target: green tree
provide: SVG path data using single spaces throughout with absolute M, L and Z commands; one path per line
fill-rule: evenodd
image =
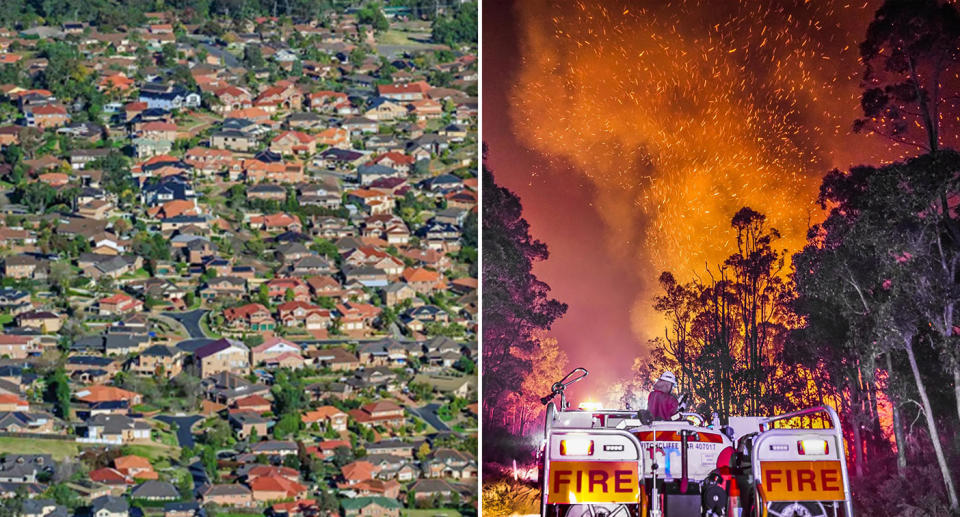
M 417 459 L 422 462 L 426 460 L 431 452 L 430 447 L 428 443 L 424 442 L 418 449 L 417 454 Z
M 322 255 L 332 259 L 337 259 L 341 257 L 338 249 L 334 243 L 327 239 L 321 238 L 316 238 L 314 242 L 310 247 L 310 249 Z
M 65 420 L 70 420 L 70 404 L 71 394 L 69 386 L 69 380 L 66 374 L 65 369 L 61 366 L 49 375 L 47 379 L 47 395 L 46 400 L 53 403 L 56 415 Z
M 202 446 L 201 461 L 208 477 L 215 482 L 219 480 L 219 473 L 217 463 L 216 451 L 213 446 L 208 445 Z
M 493 173 L 484 167 L 483 188 L 483 276 L 484 280 L 483 301 L 483 400 L 508 400 L 509 395 L 518 391 L 525 373 L 531 369 L 529 361 L 522 358 L 532 352 L 538 344 L 536 337 L 566 311 L 566 305 L 549 297 L 549 287 L 535 276 L 532 271 L 534 262 L 546 259 L 548 254 L 546 245 L 530 236 L 528 223 L 522 218 L 522 207 L 516 195 L 496 183 Z M 485 430 L 505 429 L 509 419 L 506 404 L 487 407 L 483 413 Z M 495 431 L 486 434 L 492 440 Z
M 357 12 L 358 23 L 370 25 L 378 32 L 382 32 L 389 29 L 389 23 L 385 16 L 379 3 L 373 2 L 375 3 L 369 3 Z
M 20 193 L 20 202 L 24 204 L 31 212 L 36 213 L 43 214 L 46 210 L 55 200 L 57 196 L 57 191 L 52 187 L 46 183 L 38 181 L 25 184 Z
M 434 42 L 441 43 L 452 47 L 464 44 L 476 44 L 478 40 L 478 5 L 476 1 L 459 4 L 453 15 L 440 17 L 434 20 L 432 28 L 432 38 Z
M 953 3 L 934 0 L 918 0 L 914 1 L 886 0 L 878 10 L 867 31 L 866 39 L 860 46 L 861 60 L 865 65 L 863 94 L 861 100 L 864 118 L 856 121 L 854 130 L 869 129 L 897 142 L 915 146 L 930 152 L 936 152 L 941 146 L 943 120 L 955 119 L 958 113 L 953 90 L 944 86 L 945 78 L 955 74 L 960 61 L 960 14 Z
M 175 65 L 179 54 L 175 43 L 166 43 L 161 47 L 160 58 L 160 66 L 171 67 Z
M 244 51 L 243 62 L 249 67 L 255 69 L 266 66 L 266 62 L 262 55 L 262 51 L 259 45 L 249 44 L 245 46 Z
M 333 462 L 338 468 L 342 468 L 345 465 L 355 460 L 353 453 L 350 448 L 342 446 L 338 447 L 334 450 L 334 455 Z
M 274 426 L 273 431 L 274 437 L 277 439 L 283 439 L 287 437 L 294 436 L 300 431 L 302 423 L 300 416 L 294 412 L 283 414 Z
M 52 498 L 57 504 L 62 505 L 71 510 L 73 510 L 81 506 L 83 502 L 78 493 L 74 490 L 64 483 L 53 483 L 44 494 L 45 497 Z

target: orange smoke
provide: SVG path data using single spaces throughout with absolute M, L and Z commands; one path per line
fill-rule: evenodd
M 821 176 L 829 169 L 893 156 L 887 142 L 849 132 L 859 112 L 859 78 L 858 45 L 877 5 L 846 6 L 837 2 L 772 2 L 753 0 L 724 5 L 714 2 L 594 2 L 558 3 L 545 0 L 526 0 L 517 4 L 523 62 L 511 93 L 512 121 L 523 144 L 554 160 L 571 164 L 596 187 L 595 208 L 607 227 L 602 230 L 612 260 L 630 261 L 637 274 L 652 280 L 660 270 L 669 269 L 685 280 L 735 251 L 729 221 L 736 210 L 746 205 L 766 214 L 771 225 L 783 234 L 777 246 L 797 251 L 804 241 L 807 227 L 821 216 L 814 202 Z M 658 331 L 645 326 L 651 321 L 651 293 L 639 293 L 632 310 L 634 333 L 644 340 Z

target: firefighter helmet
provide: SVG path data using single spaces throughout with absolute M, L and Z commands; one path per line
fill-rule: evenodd
M 657 381 L 664 381 L 668 382 L 676 387 L 677 382 L 676 377 L 673 372 L 669 371 L 664 371 L 661 375 Z

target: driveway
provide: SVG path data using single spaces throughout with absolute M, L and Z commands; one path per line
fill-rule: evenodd
M 441 405 L 434 403 L 432 403 L 420 408 L 408 408 L 412 412 L 419 417 L 424 420 L 439 431 L 449 431 L 451 430 L 449 426 L 438 417 L 437 411 Z
M 178 428 L 176 433 L 180 447 L 194 447 L 195 443 L 191 429 L 194 424 L 204 418 L 198 415 L 181 416 L 158 415 L 154 419 L 170 424 L 176 424 Z
M 203 332 L 200 323 L 202 316 L 208 311 L 205 309 L 199 309 L 187 312 L 166 312 L 162 314 L 182 324 L 191 338 L 203 338 L 207 337 Z
M 209 481 L 203 465 L 200 460 L 198 460 L 190 465 L 188 470 L 190 472 L 194 482 L 194 495 L 196 499 L 200 499 L 201 494 L 209 483 Z

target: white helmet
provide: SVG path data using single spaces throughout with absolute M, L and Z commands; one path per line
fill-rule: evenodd
M 673 372 L 669 371 L 664 371 L 661 375 L 657 381 L 666 381 L 670 383 L 675 386 L 677 383 L 676 377 Z

